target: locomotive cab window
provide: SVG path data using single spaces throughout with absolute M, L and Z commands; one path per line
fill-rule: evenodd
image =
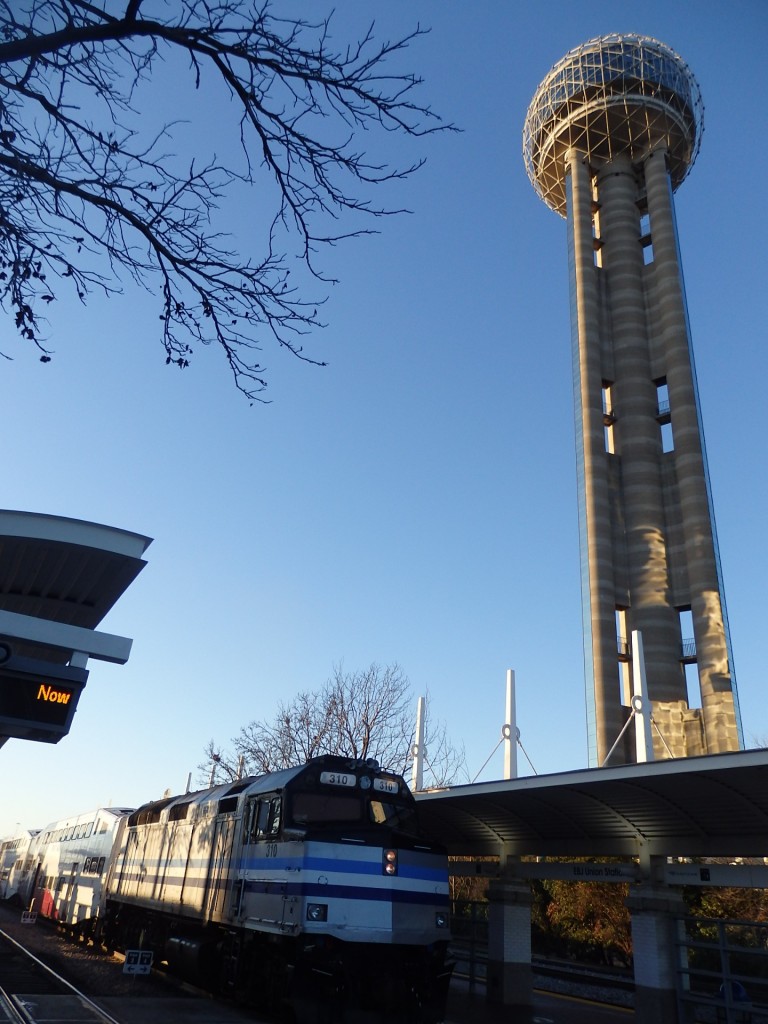
M 377 824 L 390 826 L 406 831 L 416 831 L 417 827 L 416 817 L 414 808 L 407 804 L 371 799 L 369 809 L 371 821 Z
M 322 822 L 339 822 L 362 821 L 360 797 L 343 794 L 310 792 L 299 792 L 294 795 L 292 809 L 292 821 L 298 825 Z
M 246 820 L 245 836 L 244 840 L 245 844 L 253 843 L 266 838 L 273 837 L 279 833 L 281 821 L 281 800 L 279 796 L 265 799 L 254 799 L 249 802 Z
M 293 795 L 291 819 L 298 826 L 303 826 L 322 823 L 347 823 L 356 822 L 367 825 L 374 824 L 400 828 L 406 830 L 415 827 L 415 816 L 411 805 L 397 801 L 381 800 L 374 797 L 362 797 L 353 793 L 332 793 L 300 792 Z

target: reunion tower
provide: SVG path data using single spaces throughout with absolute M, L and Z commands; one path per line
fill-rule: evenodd
M 743 745 L 685 299 L 673 197 L 697 157 L 704 123 L 699 85 L 683 60 L 664 43 L 638 35 L 607 35 L 575 48 L 555 65 L 539 87 L 528 109 L 523 137 L 527 174 L 543 202 L 567 220 L 588 727 L 591 766 L 636 759 L 625 730 L 643 667 L 655 757 L 676 757 L 736 750 Z M 642 658 L 631 651 L 631 637 Z

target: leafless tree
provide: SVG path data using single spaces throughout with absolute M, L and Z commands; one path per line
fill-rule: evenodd
M 366 230 L 352 215 L 397 212 L 370 204 L 367 187 L 407 176 L 421 161 L 399 169 L 364 152 L 358 138 L 376 139 L 376 131 L 416 137 L 447 127 L 413 97 L 420 78 L 399 70 L 401 53 L 424 32 L 420 27 L 394 42 L 376 42 L 372 27 L 354 42 L 337 42 L 333 17 L 313 22 L 280 16 L 270 0 L 258 5 L 241 0 L 0 0 L 0 304 L 14 315 L 18 331 L 50 361 L 45 320 L 63 283 L 70 284 L 83 303 L 95 289 L 112 296 L 131 280 L 157 296 L 166 363 L 186 368 L 197 345 L 215 343 L 223 349 L 239 390 L 253 400 L 267 387 L 260 351 L 270 341 L 308 362 L 320 362 L 303 352 L 302 336 L 319 324 L 318 307 L 329 281 L 315 264 L 317 249 Z M 220 119 L 231 118 L 231 146 L 226 160 L 205 152 L 206 122 L 196 124 L 195 155 L 173 152 L 179 123 L 155 118 L 171 75 L 175 103 L 185 91 L 204 97 L 223 87 L 233 102 L 220 104 Z M 265 207 L 264 238 L 244 255 L 220 227 L 221 206 L 233 192 Z M 303 266 L 322 294 L 312 299 L 297 282 Z
M 207 745 L 204 762 L 199 766 L 202 781 L 207 781 L 213 774 L 221 780 L 235 778 L 241 773 L 256 775 L 303 763 L 312 757 L 330 753 L 347 755 L 359 759 L 375 758 L 382 767 L 407 775 L 411 759 L 415 720 L 415 705 L 409 680 L 398 665 L 382 666 L 374 664 L 362 671 L 346 672 L 341 665 L 335 667 L 333 675 L 318 692 L 300 692 L 289 704 L 281 704 L 272 722 L 253 720 L 232 741 L 232 750 L 225 755 L 213 740 Z M 427 713 L 427 785 L 448 785 L 460 775 L 466 776 L 464 751 L 450 742 L 441 723 L 429 724 L 431 720 Z

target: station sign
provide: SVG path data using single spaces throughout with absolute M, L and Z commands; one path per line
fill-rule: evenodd
M 126 950 L 123 968 L 123 973 L 135 975 L 147 975 L 151 973 L 153 962 L 153 952 L 150 950 Z
M 5 645 L 0 643 L 0 736 L 55 743 L 69 732 L 81 692 L 87 683 L 88 670 L 42 660 L 13 656 Z M 5 661 L 1 660 L 7 651 Z

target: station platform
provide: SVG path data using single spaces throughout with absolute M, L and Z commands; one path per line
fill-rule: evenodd
M 445 1024 L 633 1024 L 635 1015 L 632 1009 L 610 1005 L 583 998 L 578 998 L 535 989 L 532 1008 L 502 1006 L 488 1002 L 482 987 L 470 994 L 462 984 L 454 982 L 450 989 Z

